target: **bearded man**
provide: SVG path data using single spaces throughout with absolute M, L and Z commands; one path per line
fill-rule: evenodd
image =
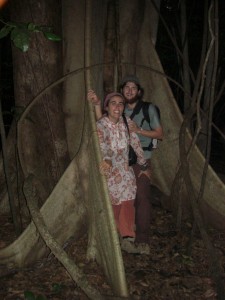
M 141 87 L 139 79 L 134 75 L 128 75 L 123 78 L 119 87 L 119 90 L 123 95 L 126 101 L 125 111 L 125 115 L 129 116 L 133 121 L 129 124 L 129 130 L 137 133 L 144 151 L 144 155 L 148 163 L 148 167 L 151 168 L 150 162 L 153 150 L 150 146 L 155 138 L 161 140 L 163 137 L 163 130 L 160 121 L 159 114 L 156 107 L 152 104 L 148 105 L 148 114 L 149 118 L 147 121 L 143 110 L 143 101 L 144 89 Z M 148 177 L 142 174 L 138 164 L 132 166 L 135 173 L 137 186 L 137 192 L 135 202 L 135 210 L 136 214 L 135 218 L 136 230 L 136 237 L 135 241 L 142 253 L 149 254 L 149 232 L 151 217 L 152 206 L 151 205 L 151 183 Z

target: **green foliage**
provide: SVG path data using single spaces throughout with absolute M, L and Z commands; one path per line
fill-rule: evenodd
M 46 39 L 56 42 L 61 41 L 61 37 L 57 35 L 53 32 L 52 28 L 47 26 L 40 26 L 33 23 L 24 23 L 8 22 L 4 22 L 1 18 L 0 21 L 5 25 L 1 28 L 0 33 L 0 40 L 8 35 L 9 35 L 14 45 L 18 48 L 23 52 L 24 52 L 28 51 L 31 35 L 33 33 L 42 33 Z
M 49 40 L 54 41 L 60 41 L 61 39 L 61 38 L 53 33 L 49 32 L 44 32 L 44 36 Z
M 29 291 L 25 291 L 24 294 L 24 296 L 25 300 L 47 300 L 47 298 L 45 296 L 41 295 L 39 295 L 35 296 L 33 292 Z

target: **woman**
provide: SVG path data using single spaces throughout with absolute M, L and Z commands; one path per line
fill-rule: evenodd
M 120 235 L 122 239 L 121 248 L 131 253 L 139 253 L 138 247 L 134 243 L 135 233 L 134 229 L 135 219 L 135 214 L 134 201 L 136 194 L 136 182 L 133 170 L 128 163 L 128 159 L 129 143 L 133 148 L 137 155 L 137 161 L 142 170 L 139 175 L 140 177 L 143 173 L 150 177 L 149 171 L 139 139 L 135 132 L 129 134 L 122 115 L 124 110 L 125 100 L 123 96 L 120 93 L 114 92 L 107 95 L 104 101 L 104 109 L 105 113 L 102 118 L 97 121 L 97 128 L 102 156 L 103 160 L 100 166 L 100 172 L 106 177 L 110 196 L 116 224 Z M 94 102 L 93 99 L 97 97 L 94 91 L 88 91 L 88 100 Z M 127 122 L 129 123 L 131 119 L 127 118 Z

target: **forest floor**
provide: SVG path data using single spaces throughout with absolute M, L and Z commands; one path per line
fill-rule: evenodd
M 151 253 L 149 256 L 145 255 L 135 255 L 122 252 L 124 263 L 127 281 L 130 293 L 130 299 L 153 300 L 161 299 L 166 300 L 205 299 L 210 300 L 217 299 L 216 294 L 215 284 L 210 274 L 209 267 L 209 261 L 206 248 L 198 232 L 195 233 L 191 248 L 191 254 L 187 254 L 187 247 L 191 234 L 191 225 L 188 221 L 183 223 L 181 232 L 176 230 L 176 218 L 172 215 L 170 211 L 166 210 L 159 204 L 155 203 L 153 207 L 153 220 L 149 229 L 151 240 Z M 12 269 L 6 270 L 0 266 L 0 299 L 8 300 L 33 299 L 53 299 L 74 300 L 72 299 L 84 300 L 88 299 L 81 289 L 72 280 L 64 268 L 51 253 L 49 256 L 37 262 L 32 267 L 21 269 Z M 89 281 L 106 299 L 113 294 L 100 267 L 94 262 L 89 262 L 85 261 L 87 245 L 87 237 L 85 236 L 78 241 L 71 239 L 67 242 L 64 248 L 69 255 L 85 273 Z M 225 286 L 225 232 L 219 232 L 215 230 L 210 230 L 209 233 L 222 270 L 222 279 Z M 12 242 L 13 234 L 13 227 L 7 215 L 0 218 L 0 248 L 3 248 Z M 27 295 L 25 299 L 24 292 Z

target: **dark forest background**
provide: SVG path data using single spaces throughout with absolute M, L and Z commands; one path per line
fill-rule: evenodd
M 176 82 L 182 85 L 182 72 L 180 67 L 181 61 L 177 51 L 171 39 L 168 34 L 168 29 L 181 51 L 183 48 L 180 29 L 181 27 L 180 9 L 179 11 L 181 1 L 175 0 L 163 0 L 161 3 L 161 7 L 160 11 L 161 17 L 159 24 L 158 34 L 157 38 L 156 49 L 166 74 Z M 204 6 L 207 1 L 202 0 L 198 1 L 186 1 L 187 16 L 187 23 L 186 38 L 189 44 L 189 61 L 190 67 L 194 75 L 197 76 L 202 47 L 204 26 L 203 20 L 204 16 Z M 219 36 L 218 34 L 219 49 L 218 66 L 216 87 L 215 98 L 216 98 L 225 79 L 225 1 L 218 1 L 218 5 Z M 220 174 L 225 172 L 225 141 L 219 132 L 212 127 L 212 136 L 210 162 L 215 171 Z M 225 134 L 225 94 L 224 90 L 219 101 L 215 104 L 213 114 L 213 123 Z M 184 113 L 183 100 L 184 96 L 183 92 L 175 82 L 169 80 L 169 83 L 181 112 Z
M 165 72 L 168 77 L 173 79 L 168 81 L 178 105 L 182 113 L 184 112 L 184 105 L 183 101 L 184 95 L 178 84 L 182 84 L 181 60 L 170 36 L 175 40 L 180 50 L 183 48 L 180 29 L 181 24 L 180 9 L 180 0 L 162 0 L 161 2 L 159 23 L 157 41 L 155 46 Z M 8 36 L 0 40 L 0 94 L 6 134 L 14 117 L 15 118 L 19 108 L 15 109 L 14 101 L 13 78 L 13 65 L 11 51 L 11 47 L 16 47 L 10 43 L 12 42 Z M 199 65 L 204 27 L 203 21 L 204 15 L 204 10 L 205 0 L 193 1 L 186 1 L 187 17 L 187 27 L 186 36 L 189 46 L 189 59 L 190 67 L 194 75 L 197 76 Z M 216 91 L 215 96 L 218 92 L 225 79 L 225 4 L 223 0 L 218 1 L 219 9 L 219 13 L 218 17 L 219 23 L 219 52 Z M 223 137 L 212 127 L 212 137 L 210 162 L 216 172 L 224 173 L 225 167 L 225 143 Z M 214 123 L 225 135 L 225 108 L 224 91 L 221 97 L 214 107 L 213 118 Z M 0 11 L 0 18 L 5 21 L 10 21 L 10 16 L 7 4 Z M 0 28 L 4 25 L 1 21 Z

